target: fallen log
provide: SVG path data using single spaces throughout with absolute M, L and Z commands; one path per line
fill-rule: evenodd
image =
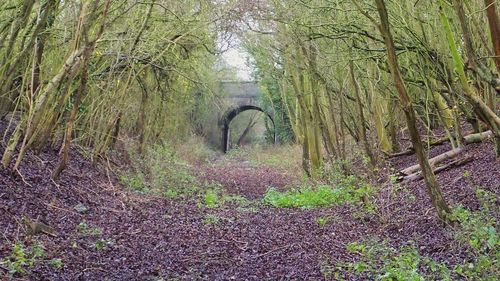
M 453 161 L 447 164 L 441 166 L 433 170 L 434 174 L 437 174 L 443 171 L 452 167 L 458 167 L 470 162 L 474 159 L 470 156 L 464 158 Z M 416 173 L 406 176 L 400 178 L 399 181 L 408 182 L 415 181 L 419 180 L 423 178 L 421 171 L 416 172 Z
M 440 163 L 446 161 L 444 160 L 450 159 L 455 157 L 463 152 L 463 148 L 457 148 L 439 155 L 433 158 L 429 159 L 429 164 L 433 167 Z M 420 166 L 421 165 L 417 164 L 400 171 L 398 174 L 405 176 L 411 175 L 420 170 Z
M 480 142 L 487 138 L 489 138 L 493 135 L 491 131 L 486 131 L 486 132 L 471 134 L 464 137 L 464 143 L 467 144 Z M 402 156 L 411 155 L 415 153 L 415 152 L 412 146 L 406 150 L 401 152 L 386 155 L 388 159 L 394 158 Z M 449 137 L 445 137 L 433 141 L 428 144 L 429 147 L 434 147 L 432 146 L 440 145 L 449 141 Z
M 413 147 L 410 147 L 410 148 L 404 151 L 396 153 L 386 155 L 388 159 L 394 158 L 398 157 L 403 156 L 414 154 L 415 151 L 414 151 Z
M 433 167 L 447 160 L 455 157 L 463 152 L 463 146 L 449 151 L 439 155 L 433 158 L 429 159 L 429 164 Z M 492 131 L 486 131 L 486 132 L 468 135 L 464 137 L 464 144 L 469 144 L 481 142 L 488 138 L 492 137 Z M 415 165 L 411 166 L 402 170 L 397 173 L 397 175 L 405 177 L 415 173 L 420 170 L 420 164 Z
M 472 134 L 471 134 L 464 137 L 464 142 L 465 144 L 469 144 L 481 142 L 488 138 L 490 138 L 493 136 L 493 132 L 491 130 L 480 133 Z
M 411 155 L 415 153 L 415 151 L 413 147 L 409 147 L 409 148 L 401 152 L 390 154 L 386 155 L 387 159 L 395 158 L 397 157 Z M 445 138 L 438 139 L 429 143 L 428 144 L 429 147 L 434 147 L 432 146 L 440 145 L 450 140 L 447 137 Z

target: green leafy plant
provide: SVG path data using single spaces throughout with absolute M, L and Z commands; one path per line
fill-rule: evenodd
M 119 179 L 120 183 L 129 188 L 132 190 L 138 191 L 140 192 L 144 192 L 148 190 L 146 183 L 144 174 L 141 172 L 138 172 L 134 173 L 127 173 L 120 176 Z
M 359 261 L 338 265 L 335 272 L 349 271 L 358 275 L 356 276 L 365 276 L 376 277 L 376 280 L 393 281 L 409 281 L 432 280 L 451 280 L 451 272 L 445 264 L 437 262 L 428 257 L 421 257 L 418 251 L 412 244 L 398 248 L 393 248 L 385 241 L 381 241 L 377 239 L 372 239 L 368 240 L 360 241 L 350 243 L 346 246 L 346 250 L 351 253 L 359 255 Z
M 106 241 L 102 239 L 100 239 L 96 241 L 95 244 L 95 248 L 98 250 L 102 250 L 106 245 Z
M 356 253 L 360 256 L 360 260 L 356 262 L 347 264 L 345 267 L 349 270 L 353 270 L 358 273 L 363 273 L 369 276 L 377 276 L 377 280 L 384 280 L 405 281 L 409 280 L 414 281 L 426 280 L 418 271 L 421 260 L 419 253 L 414 247 L 409 246 L 398 249 L 392 248 L 385 242 L 374 240 L 369 240 L 365 242 L 355 242 L 351 243 L 346 246 L 347 251 L 351 253 Z
M 239 205 L 239 206 L 244 207 L 248 206 L 252 204 L 252 201 L 251 201 L 246 198 L 242 196 L 234 195 L 230 195 L 224 194 L 223 197 L 223 201 L 226 203 L 233 203 Z
M 418 272 L 418 267 L 421 261 L 420 255 L 417 250 L 412 247 L 404 247 L 406 248 L 400 249 L 400 253 L 395 256 L 383 265 L 379 279 L 389 281 L 393 280 L 410 281 L 416 281 L 425 280 L 423 276 Z
M 102 229 L 101 229 L 97 227 L 89 227 L 89 226 L 86 221 L 82 221 L 76 227 L 78 232 L 85 235 L 95 236 L 99 236 L 102 235 Z
M 88 227 L 87 223 L 85 222 L 87 221 L 83 221 L 81 222 L 77 225 L 77 229 L 79 233 L 80 232 L 83 233 L 87 231 Z
M 49 264 L 50 266 L 56 269 L 58 269 L 62 268 L 64 264 L 62 260 L 63 259 L 56 258 L 51 260 L 50 259 Z
M 326 225 L 330 220 L 330 218 L 328 217 L 320 217 L 316 218 L 316 221 L 319 226 L 322 227 L 326 226 Z
M 236 205 L 239 207 L 248 207 L 254 203 L 244 197 L 236 195 L 230 195 L 225 193 L 221 185 L 213 184 L 208 184 L 206 191 L 202 195 L 201 202 L 199 203 L 199 207 L 204 206 L 208 208 L 215 208 L 220 207 L 226 204 L 231 204 Z
M 471 175 L 469 171 L 467 170 L 464 171 L 462 176 L 465 178 L 469 178 Z
M 367 186 L 361 188 L 343 187 L 332 188 L 331 186 L 326 185 L 322 185 L 317 187 L 306 187 L 286 192 L 280 192 L 273 188 L 268 189 L 264 197 L 263 202 L 272 206 L 282 208 L 311 208 L 326 207 L 361 201 L 361 199 L 371 193 L 372 189 Z
M 164 192 L 164 196 L 167 198 L 175 198 L 179 196 L 179 194 L 178 190 L 177 190 L 173 188 L 169 188 Z
M 398 176 L 394 175 L 390 175 L 390 180 L 392 184 L 397 184 L 398 182 Z
M 38 260 L 42 258 L 45 252 L 43 246 L 37 242 L 28 248 L 21 242 L 18 242 L 13 245 L 11 254 L 7 257 L 0 261 L 0 264 L 8 269 L 10 274 L 24 274 L 27 267 L 33 267 Z
M 209 214 L 207 215 L 206 215 L 203 221 L 204 224 L 207 225 L 217 224 L 221 219 L 219 216 L 213 214 Z
M 98 239 L 94 244 L 95 248 L 98 250 L 102 250 L 106 248 L 106 247 L 113 246 L 115 243 L 116 242 L 112 239 Z
M 214 190 L 207 190 L 204 196 L 204 203 L 208 208 L 212 208 L 216 207 L 220 204 L 220 200 L 218 195 L 216 191 Z

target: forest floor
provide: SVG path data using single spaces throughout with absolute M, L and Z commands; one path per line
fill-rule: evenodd
M 438 280 L 447 274 L 453 279 L 464 276 L 463 269 L 455 270 L 460 265 L 470 265 L 481 254 L 456 237 L 457 232 L 438 221 L 429 201 L 422 180 L 403 185 L 384 183 L 371 198 L 373 206 L 371 211 L 364 208 L 362 204 L 344 204 L 323 208 L 277 208 L 264 203 L 262 199 L 270 187 L 284 191 L 307 183 L 296 172 L 271 165 L 256 164 L 240 157 L 220 157 L 211 162 L 192 167 L 199 181 L 217 190 L 215 195 L 167 197 L 152 193 L 141 193 L 124 188 L 104 166 L 96 170 L 80 153 L 72 152 L 70 165 L 57 183 L 50 180 L 50 173 L 57 162 L 57 151 L 47 150 L 36 156 L 30 153 L 18 173 L 12 174 L 0 169 L 0 261 L 0 279 L 11 280 L 296 280 L 346 279 L 351 280 L 374 279 L 392 270 L 394 274 L 412 274 L 419 270 Z M 500 194 L 500 160 L 495 159 L 490 142 L 468 146 L 466 153 L 475 159 L 466 165 L 442 172 L 437 177 L 451 206 L 463 205 L 470 212 L 479 211 L 478 187 L 497 198 Z M 29 236 L 23 218 L 42 222 L 56 230 L 54 236 L 41 233 Z M 415 163 L 414 155 L 393 159 L 392 165 L 395 170 Z M 431 156 L 447 150 L 447 144 L 433 148 Z M 496 208 L 492 215 L 498 223 L 499 212 Z M 447 273 L 443 266 L 454 271 Z

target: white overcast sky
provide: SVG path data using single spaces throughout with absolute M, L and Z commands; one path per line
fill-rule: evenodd
M 224 60 L 226 61 L 228 65 L 233 67 L 238 70 L 237 75 L 238 79 L 240 79 L 244 81 L 248 81 L 252 80 L 251 74 L 253 69 L 247 65 L 247 61 L 249 57 L 249 55 L 237 45 L 233 45 L 230 49 L 226 51 L 223 55 Z

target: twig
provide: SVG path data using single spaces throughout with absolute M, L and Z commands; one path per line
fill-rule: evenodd
M 55 181 L 51 176 L 51 181 L 54 185 L 56 188 L 60 189 L 60 185 L 56 182 Z
M 235 246 L 239 249 L 243 251 L 246 251 L 248 246 L 248 242 L 240 241 L 238 241 L 234 239 L 230 240 L 232 241 L 221 239 L 217 239 L 214 241 L 223 242 L 230 243 L 234 242 L 238 244 L 242 244 L 244 245 L 243 247 Z
M 53 205 L 48 203 L 43 203 L 47 206 L 51 208 L 57 209 L 63 211 L 70 213 L 75 214 L 79 216 L 83 216 L 82 215 L 74 211 L 68 209 L 57 207 Z
M 123 210 L 119 210 L 111 208 L 103 207 L 100 208 L 102 209 L 113 212 L 118 213 L 123 213 L 127 211 Z
M 275 252 L 288 248 L 295 245 L 295 243 L 291 243 L 293 244 L 283 246 L 281 247 L 276 248 L 265 253 L 255 256 L 255 258 L 259 258 Z
M 96 267 L 89 267 L 91 268 L 87 268 L 83 269 L 81 273 L 79 274 L 77 279 L 81 279 L 79 278 L 81 277 L 88 271 L 100 271 L 108 273 L 106 272 L 109 272 L 103 269 L 104 268 Z
M 2 234 L 3 238 L 10 243 L 12 243 L 12 241 L 6 236 L 7 228 Z
M 111 167 L 110 161 L 108 156 L 107 158 L 106 156 L 107 160 L 107 164 L 106 173 L 109 183 L 113 189 L 114 190 L 116 189 L 112 182 L 109 171 L 113 172 L 114 173 Z
M 32 187 L 32 185 L 27 182 L 24 177 L 18 169 L 17 168 L 15 169 L 17 173 L 21 178 L 24 183 L 30 187 Z
M 49 161 L 45 161 L 42 159 L 37 155 L 33 155 L 33 157 L 40 161 L 42 164 L 43 165 L 47 165 L 45 164 Z

